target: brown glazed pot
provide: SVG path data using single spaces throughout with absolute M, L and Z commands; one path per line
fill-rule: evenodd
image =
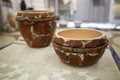
M 16 19 L 18 22 L 19 28 L 22 35 L 24 39 L 28 45 L 28 46 L 33 47 L 45 47 L 49 45 L 51 43 L 52 39 L 54 33 L 56 28 L 56 24 L 57 16 L 56 16 L 54 11 L 50 10 L 30 10 L 26 11 L 19 11 L 17 14 Z
M 78 29 L 79 28 L 74 28 L 72 29 L 67 29 L 61 30 L 55 33 L 55 35 L 53 39 L 53 43 L 54 49 L 57 55 L 58 55 L 62 62 L 75 66 L 86 66 L 94 64 L 101 58 L 108 44 L 108 39 L 106 37 L 105 33 L 101 31 L 92 29 L 86 29 L 82 28 Z
M 67 29 L 61 30 L 55 33 L 55 35 L 53 41 L 58 44 L 70 47 L 79 48 L 94 48 L 102 45 L 106 43 L 106 41 L 108 41 L 104 32 L 98 30 L 90 29 L 72 28 L 74 29 Z
M 63 62 L 70 65 L 75 66 L 88 66 L 96 63 L 102 56 L 104 52 L 106 47 L 107 47 L 108 43 L 105 44 L 101 46 L 94 48 L 89 48 L 83 49 L 77 48 L 67 47 L 62 45 L 56 44 L 54 41 L 53 43 L 54 49 L 57 55 L 58 55 L 62 62 Z

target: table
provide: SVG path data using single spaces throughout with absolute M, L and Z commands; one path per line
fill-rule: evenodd
M 0 51 L 0 80 L 81 80 L 79 79 L 86 80 L 119 80 L 120 78 L 120 72 L 119 72 L 115 63 L 110 53 L 109 49 L 106 49 L 106 50 L 103 56 L 99 61 L 99 62 L 93 65 L 86 67 L 75 67 L 67 65 L 61 62 L 57 55 L 55 53 L 52 44 L 45 48 L 32 48 L 28 47 L 24 41 L 16 41 L 11 45 L 5 48 Z

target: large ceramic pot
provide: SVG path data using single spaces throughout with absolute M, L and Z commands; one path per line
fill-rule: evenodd
M 54 49 L 57 55 L 58 55 L 62 62 L 75 66 L 86 66 L 94 64 L 101 58 L 108 44 L 108 39 L 106 37 L 105 33 L 101 31 L 92 29 L 81 29 L 76 28 L 72 29 L 67 29 L 61 30 L 55 33 L 55 35 L 53 39 L 53 43 Z
M 106 47 L 107 47 L 108 44 L 107 43 L 101 46 L 94 48 L 88 48 L 84 49 L 76 48 L 68 47 L 57 44 L 53 42 L 54 49 L 57 55 L 58 55 L 62 62 L 63 62 L 70 65 L 75 66 L 86 66 L 94 64 L 101 58 L 104 52 Z
M 53 35 L 55 31 L 56 27 L 56 22 L 57 16 L 56 16 L 54 11 L 52 10 L 29 10 L 27 11 L 19 11 L 17 14 L 16 19 L 18 23 L 20 31 L 24 39 L 28 45 L 28 46 L 33 47 L 45 47 L 49 45 L 51 43 Z

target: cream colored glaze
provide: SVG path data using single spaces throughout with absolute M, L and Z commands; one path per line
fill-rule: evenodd
M 66 54 L 66 56 L 69 56 L 70 54 L 74 55 L 78 55 L 80 58 L 82 62 L 84 59 L 84 54 L 73 53 L 69 53 L 62 50 L 56 47 L 54 48 L 62 53 Z
M 71 54 L 67 52 L 66 51 L 66 55 L 69 56 Z
M 43 34 L 39 35 L 34 32 L 33 27 L 32 25 L 31 27 L 31 32 L 34 37 L 41 37 L 46 36 L 50 36 L 50 34 Z
M 46 20 L 46 18 L 52 18 L 56 17 L 56 16 L 53 10 L 29 10 L 25 11 L 21 11 L 17 12 L 22 14 L 21 15 L 17 15 L 16 18 L 20 18 L 24 20 L 25 19 L 26 20 L 30 20 L 32 18 L 29 18 L 29 16 L 24 17 L 25 14 L 32 14 L 30 15 L 34 14 L 38 14 L 37 15 L 36 17 L 35 15 L 33 19 L 42 19 L 43 21 L 42 16 L 43 14 L 47 14 L 45 19 L 43 20 Z M 51 14 L 52 12 L 52 16 Z
M 44 35 L 39 35 L 34 32 L 33 27 L 32 25 L 30 29 L 31 31 L 33 40 L 37 39 L 35 38 L 40 38 L 44 36 L 50 36 L 50 34 L 44 34 L 46 35 L 42 34 Z M 33 45 L 33 41 L 32 41 L 27 38 L 26 41 L 30 42 L 29 46 L 32 46 Z
M 65 30 L 58 33 L 58 35 L 68 38 L 74 38 L 77 39 L 75 38 L 80 39 L 85 39 L 98 37 L 102 35 L 102 33 L 97 31 L 85 29 L 73 29 L 71 30 Z
M 70 63 L 70 61 L 65 60 L 67 61 L 62 60 L 66 63 Z
M 32 19 L 28 17 L 24 17 L 22 14 L 21 16 L 17 16 L 17 18 L 21 18 L 24 19 L 28 20 Z M 38 17 L 36 16 L 35 15 L 34 19 L 38 19 L 42 18 L 41 14 L 40 13 Z M 46 18 L 52 18 L 56 16 L 57 15 L 47 15 Z M 45 20 L 45 19 L 44 18 L 44 20 Z
M 29 46 L 32 46 L 33 42 L 34 41 L 32 41 L 27 38 L 27 39 L 25 40 L 29 42 Z
M 84 54 L 80 54 L 79 56 L 82 62 L 84 59 Z
M 92 42 L 91 40 L 86 42 L 81 41 L 83 46 L 84 49 L 86 45 L 87 44 L 89 43 Z
M 25 11 L 20 11 L 17 13 L 51 13 L 52 12 L 53 14 L 54 10 L 27 10 Z
M 96 56 L 100 54 L 98 53 L 87 53 L 87 55 L 92 56 Z

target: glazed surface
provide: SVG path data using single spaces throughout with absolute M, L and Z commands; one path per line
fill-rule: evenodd
M 106 47 L 107 47 L 108 44 L 106 44 L 102 46 L 100 46 L 96 48 L 81 49 L 69 47 L 62 46 L 53 42 L 54 48 L 55 51 L 57 55 L 58 55 L 62 62 L 63 62 L 67 64 L 69 64 L 73 66 L 86 66 L 94 64 L 101 58 L 104 52 Z
M 20 22 L 26 21 L 30 23 L 33 22 L 31 23 L 36 22 L 43 21 L 56 20 L 56 17 L 58 16 L 56 16 L 54 11 L 52 10 L 27 10 L 25 11 L 20 11 L 17 13 L 16 20 Z
M 51 10 L 28 10 L 24 11 L 19 11 L 19 13 L 46 13 L 49 12 L 47 13 L 53 12 L 51 13 L 55 12 Z
M 37 47 L 35 48 L 45 47 L 49 45 L 51 43 L 53 35 L 55 31 L 56 27 L 56 23 L 55 12 L 54 12 L 51 10 L 29 10 L 31 11 L 27 10 L 29 11 L 22 11 L 18 12 L 17 17 L 16 15 L 16 19 L 18 22 L 19 28 L 22 35 L 24 39 L 28 45 L 28 46 L 33 47 Z

